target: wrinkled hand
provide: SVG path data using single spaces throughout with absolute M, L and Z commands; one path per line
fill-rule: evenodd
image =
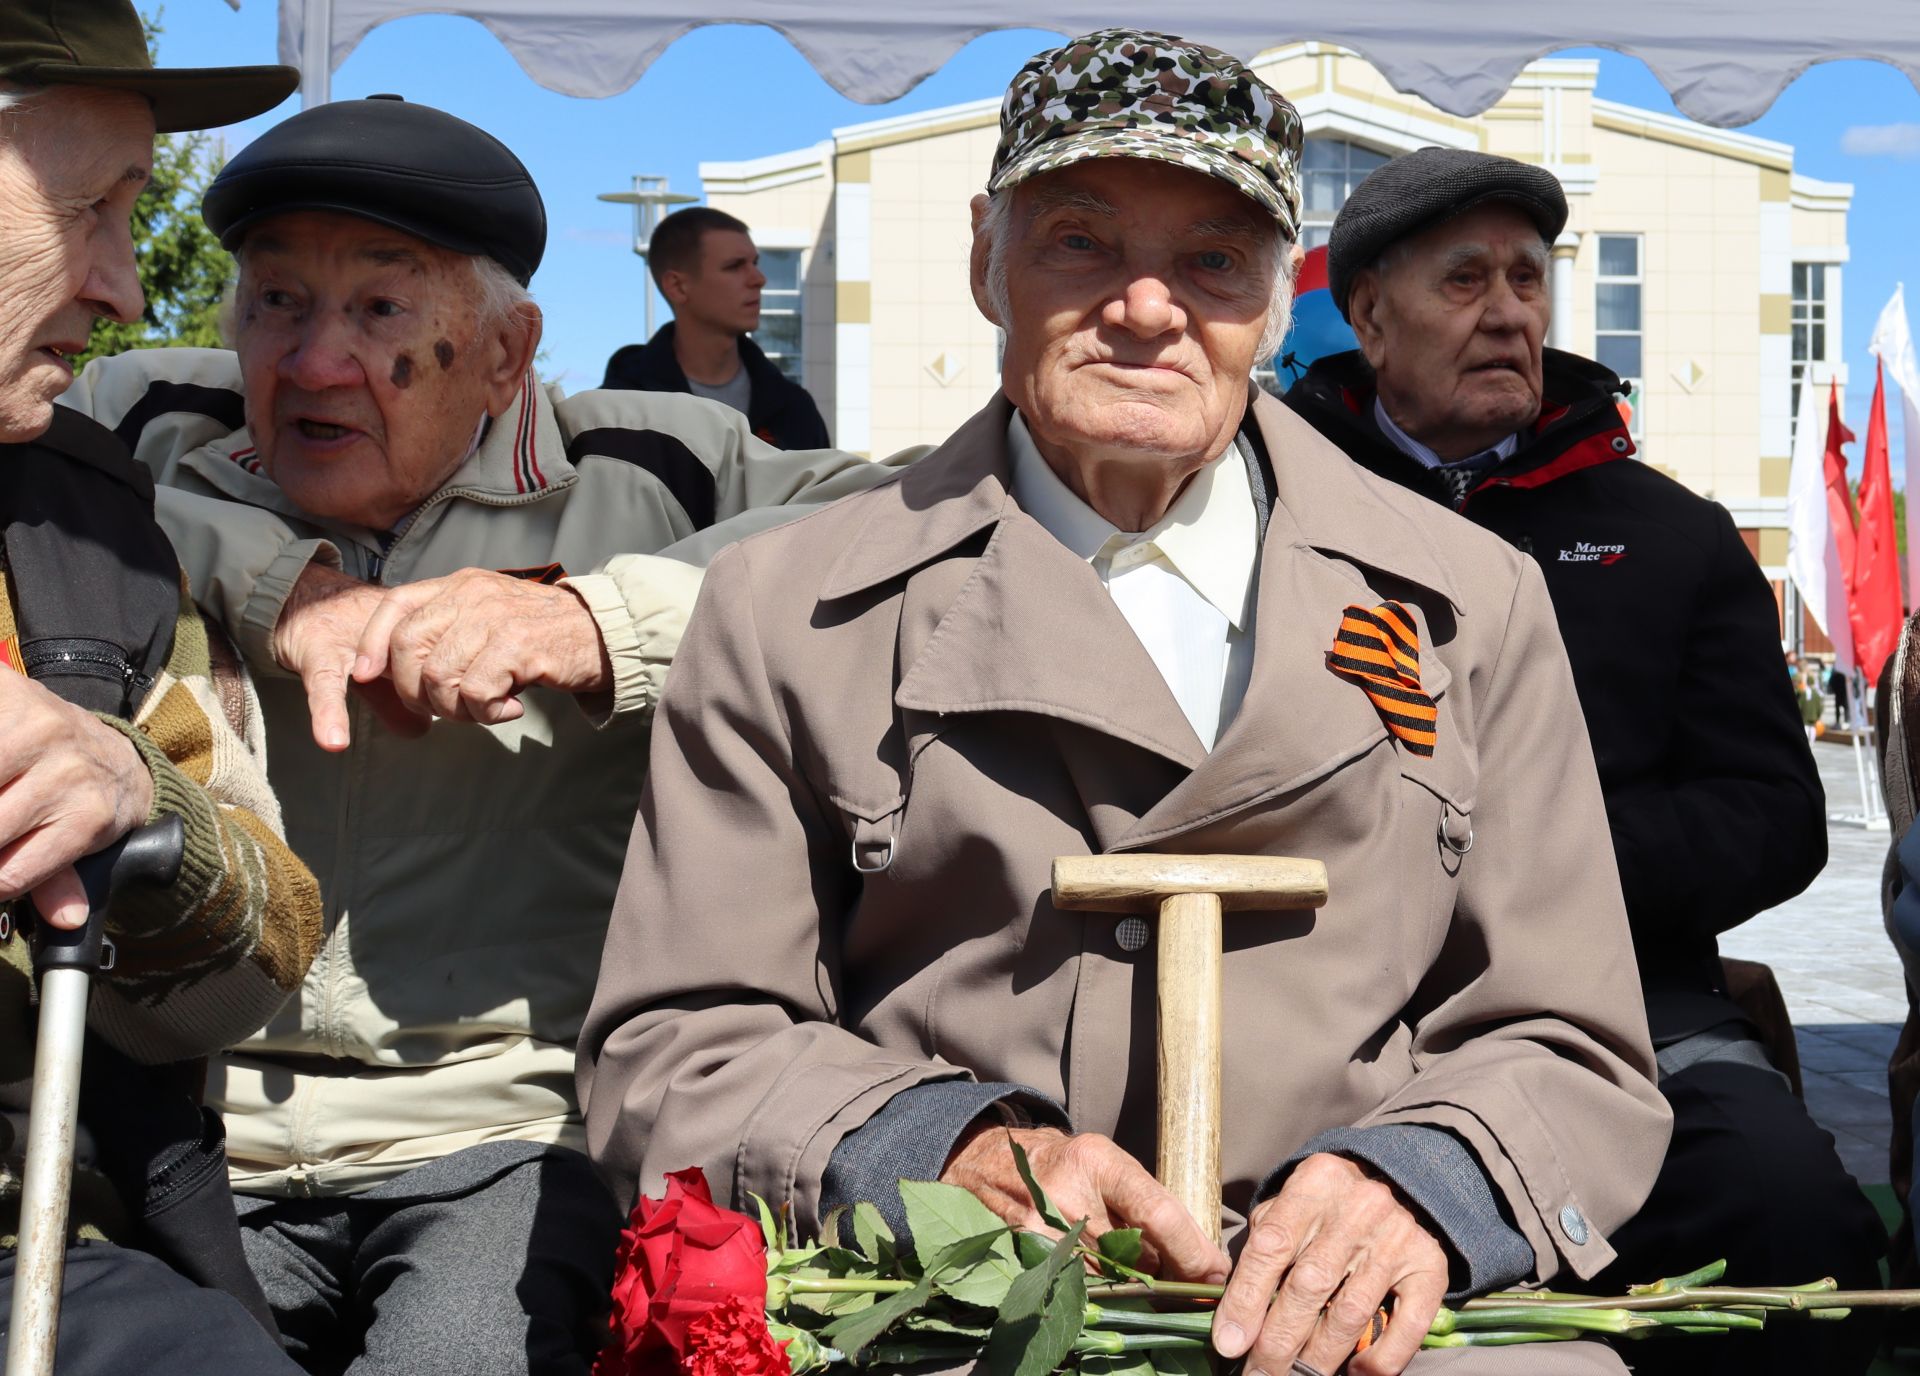
M 363 686 L 383 676 L 389 678 L 400 702 L 418 713 L 483 724 L 501 724 L 524 714 L 517 694 L 535 685 L 575 694 L 605 691 L 612 686 L 612 667 L 597 625 L 581 598 L 569 590 L 485 570 L 467 569 L 453 575 L 389 589 L 362 632 L 352 678 Z
M 1342 1367 L 1388 1294 L 1397 1297 L 1385 1333 L 1346 1368 L 1355 1376 L 1397 1376 L 1417 1352 L 1446 1292 L 1449 1263 L 1440 1245 L 1386 1183 L 1352 1160 L 1324 1154 L 1310 1156 L 1295 1169 L 1278 1195 L 1253 1209 L 1245 1245 L 1216 1314 L 1213 1332 L 1215 1349 L 1230 1359 L 1247 1353 L 1246 1376 L 1290 1372 L 1295 1357 L 1320 1371 L 1333 1372 Z
M 314 740 L 324 751 L 341 752 L 351 744 L 348 690 L 354 687 L 389 729 L 408 738 L 423 734 L 431 723 L 425 716 L 408 710 L 385 682 L 354 684 L 351 674 L 359 655 L 360 637 L 383 600 L 383 590 L 315 562 L 305 569 L 291 590 L 273 633 L 273 651 L 278 664 L 301 677 L 307 696 Z
M 110 844 L 145 821 L 152 806 L 153 776 L 129 739 L 15 671 L 0 668 L 0 901 L 30 893 L 40 916 L 56 927 L 77 928 L 86 922 L 89 904 L 72 862 Z
M 1143 1267 L 1165 1278 L 1218 1283 L 1225 1279 L 1230 1262 L 1173 1195 L 1164 1189 L 1146 1168 L 1108 1138 L 1095 1134 L 1068 1134 L 1053 1128 L 1021 1129 L 995 1125 L 978 1127 L 955 1149 L 940 1180 L 966 1188 L 1015 1229 L 1052 1233 L 1041 1220 L 1010 1151 L 1009 1136 L 1024 1149 L 1036 1180 L 1065 1220 L 1088 1219 L 1085 1239 L 1091 1243 L 1107 1231 L 1132 1227 L 1143 1230 Z

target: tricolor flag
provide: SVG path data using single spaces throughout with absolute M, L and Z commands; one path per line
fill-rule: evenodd
M 1357 339 L 1335 304 L 1329 288 L 1326 246 L 1319 246 L 1307 252 L 1296 279 L 1290 328 L 1274 361 L 1278 382 L 1283 392 L 1302 377 L 1312 364 L 1322 357 L 1358 348 Z

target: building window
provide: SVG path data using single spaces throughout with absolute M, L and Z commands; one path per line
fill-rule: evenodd
M 1389 155 L 1345 140 L 1330 138 L 1308 138 L 1304 143 L 1302 164 L 1303 180 L 1302 247 L 1309 249 L 1327 244 L 1334 218 L 1354 189 L 1373 171 L 1389 160 Z
M 1628 388 L 1629 432 L 1637 439 L 1643 432 L 1643 241 L 1640 235 L 1600 234 L 1598 238 L 1598 261 L 1596 311 L 1596 360 L 1617 374 Z
M 1791 348 L 1792 424 L 1796 433 L 1803 383 L 1812 364 L 1828 362 L 1828 322 L 1829 282 L 1828 265 L 1823 263 L 1795 263 L 1792 269 Z
M 760 249 L 759 267 L 768 280 L 762 290 L 761 324 L 751 336 L 768 358 L 784 375 L 797 384 L 803 384 L 801 249 Z

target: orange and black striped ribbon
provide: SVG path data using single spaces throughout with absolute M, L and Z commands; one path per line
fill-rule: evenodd
M 1420 689 L 1418 629 L 1411 611 L 1398 601 L 1388 601 L 1370 609 L 1355 605 L 1347 606 L 1327 662 L 1331 672 L 1360 686 L 1375 706 L 1391 734 L 1413 755 L 1431 758 L 1437 741 L 1437 709 L 1433 699 Z

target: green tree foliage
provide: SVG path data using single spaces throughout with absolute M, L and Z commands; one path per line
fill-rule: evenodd
M 199 215 L 202 196 L 223 162 L 211 135 L 196 133 L 161 135 L 156 139 L 152 179 L 135 205 L 132 226 L 135 256 L 146 303 L 142 316 L 132 323 L 97 320 L 86 352 L 77 363 L 143 346 L 218 346 L 217 316 L 221 296 L 233 273 L 233 263 Z M 160 31 L 158 14 L 144 16 L 150 53 Z

